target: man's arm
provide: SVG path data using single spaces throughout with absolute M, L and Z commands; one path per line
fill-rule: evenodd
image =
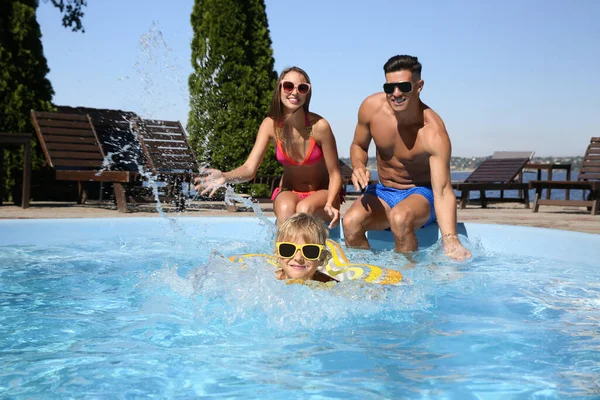
M 432 133 L 429 145 L 431 150 L 430 162 L 431 182 L 434 195 L 434 206 L 440 231 L 442 235 L 442 241 L 445 251 L 450 257 L 461 260 L 470 257 L 470 252 L 462 246 L 458 237 L 456 229 L 457 221 L 456 198 L 451 184 L 450 171 L 451 143 L 448 135 L 443 124 L 440 120 L 440 126 Z
M 451 143 L 445 130 L 433 133 L 430 145 L 432 152 L 430 159 L 431 182 L 434 195 L 434 205 L 439 227 L 442 235 L 456 235 L 456 199 L 451 185 L 450 172 Z
M 356 190 L 360 191 L 367 186 L 370 179 L 370 173 L 366 167 L 368 159 L 368 150 L 372 137 L 370 132 L 369 123 L 372 113 L 372 106 L 368 98 L 360 105 L 358 116 L 358 120 L 353 140 L 350 149 L 350 157 L 353 170 L 352 179 L 353 184 Z

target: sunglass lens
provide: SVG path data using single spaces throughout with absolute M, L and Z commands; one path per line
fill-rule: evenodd
M 398 85 L 399 90 L 404 93 L 410 93 L 412 90 L 412 83 L 410 82 L 399 82 Z
M 287 81 L 282 83 L 283 90 L 288 93 L 292 92 L 294 88 L 294 84 L 291 82 L 287 82 Z
M 279 243 L 278 251 L 280 256 L 285 258 L 289 258 L 293 257 L 296 251 L 296 247 L 294 245 L 285 243 L 281 243 L 280 245 Z
M 320 249 L 318 246 L 314 245 L 305 245 L 303 248 L 303 254 L 306 259 L 314 260 L 319 258 L 320 254 Z
M 386 83 L 383 85 L 383 89 L 386 94 L 392 94 L 394 91 L 395 85 L 391 83 Z
M 307 94 L 309 90 L 309 85 L 303 83 L 298 85 L 298 92 L 303 95 Z

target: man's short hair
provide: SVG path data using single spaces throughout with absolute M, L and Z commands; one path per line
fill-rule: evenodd
M 398 71 L 405 70 L 410 70 L 415 78 L 420 79 L 421 77 L 422 66 L 417 57 L 406 55 L 397 55 L 392 57 L 385 63 L 383 67 L 385 74 Z

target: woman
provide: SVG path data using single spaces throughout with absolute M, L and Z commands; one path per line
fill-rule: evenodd
M 335 139 L 329 124 L 324 118 L 309 111 L 309 105 L 312 94 L 310 80 L 306 72 L 297 67 L 291 67 L 284 70 L 279 77 L 267 118 L 261 123 L 254 146 L 246 162 L 241 166 L 229 172 L 224 172 L 214 169 L 207 169 L 204 176 L 195 178 L 196 190 L 203 188 L 202 195 L 210 191 L 211 197 L 217 189 L 227 183 L 241 183 L 253 179 L 264 157 L 270 141 L 275 145 L 277 159 L 283 166 L 284 173 L 281 184 L 273 193 L 274 209 L 278 226 L 289 217 L 298 212 L 310 213 L 330 222 L 329 227 L 333 228 L 339 223 L 341 195 L 341 176 Z

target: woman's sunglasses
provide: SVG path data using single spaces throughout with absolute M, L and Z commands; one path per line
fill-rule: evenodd
M 402 93 L 407 94 L 411 92 L 413 88 L 413 86 L 412 82 L 408 81 L 405 81 L 401 82 L 387 83 L 383 84 L 383 89 L 386 94 L 393 94 L 394 91 L 397 86 L 398 88 Z
M 297 88 L 299 94 L 304 95 L 306 95 L 310 90 L 310 84 L 306 83 L 301 83 L 296 86 L 293 82 L 287 81 L 283 81 L 282 83 L 282 87 L 285 93 L 289 94 L 293 92 L 294 88 Z
M 288 242 L 276 242 L 276 247 L 278 255 L 283 258 L 293 258 L 299 249 L 301 250 L 303 257 L 307 260 L 318 260 L 325 246 L 317 244 L 307 244 L 299 245 L 294 243 Z

